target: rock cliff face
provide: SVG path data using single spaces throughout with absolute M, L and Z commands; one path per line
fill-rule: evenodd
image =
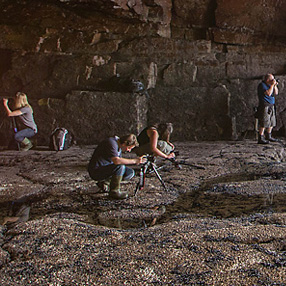
M 277 99 L 278 122 L 276 131 L 285 136 L 286 116 L 286 93 L 284 89 L 286 55 L 285 2 L 280 0 L 257 0 L 253 1 L 217 0 L 80 0 L 19 1 L 1 0 L 0 21 L 0 86 L 2 95 L 11 96 L 18 90 L 26 92 L 35 111 L 35 118 L 39 127 L 38 144 L 47 144 L 50 133 L 54 125 L 64 126 L 73 132 L 79 143 L 94 144 L 106 136 L 131 132 L 138 133 L 146 124 L 156 121 L 170 121 L 174 123 L 174 140 L 203 140 L 234 139 L 249 134 L 254 128 L 253 109 L 257 104 L 256 88 L 263 75 L 269 72 L 280 78 L 280 95 Z M 10 125 L 1 106 L 1 144 L 7 144 Z M 132 79 L 141 80 L 150 96 L 134 92 L 127 83 Z

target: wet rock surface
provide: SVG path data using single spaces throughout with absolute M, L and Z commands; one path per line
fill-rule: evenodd
M 63 152 L 48 151 L 45 147 L 23 153 L 12 151 L 1 151 L 0 162 L 1 187 L 0 192 L 0 246 L 0 285 L 285 285 L 286 277 L 286 214 L 286 152 L 283 144 L 258 145 L 252 140 L 233 142 L 175 142 L 180 152 L 178 159 L 182 168 L 178 169 L 169 161 L 156 160 L 157 168 L 168 189 L 164 189 L 154 173 L 147 175 L 144 189 L 134 193 L 138 179 L 138 173 L 132 181 L 122 184 L 129 192 L 129 199 L 121 201 L 110 200 L 107 194 L 101 192 L 87 174 L 86 167 L 95 146 L 75 146 Z M 140 166 L 135 166 L 137 174 Z

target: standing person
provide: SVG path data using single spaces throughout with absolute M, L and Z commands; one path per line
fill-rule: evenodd
M 139 135 L 138 138 L 139 147 L 134 149 L 135 153 L 140 156 L 147 154 L 151 154 L 155 156 L 159 156 L 166 159 L 171 159 L 175 157 L 174 151 L 174 145 L 170 141 L 170 136 L 173 131 L 173 127 L 172 123 L 161 123 L 159 124 L 155 124 L 145 128 Z
M 259 84 L 257 89 L 258 93 L 259 102 L 258 111 L 258 121 L 259 127 L 258 144 L 267 144 L 270 142 L 275 142 L 279 140 L 273 138 L 271 134 L 273 128 L 276 124 L 275 105 L 275 98 L 278 94 L 278 84 L 273 75 L 271 74 L 265 74 L 263 81 Z M 264 135 L 265 132 L 265 137 Z
M 37 132 L 37 126 L 35 123 L 33 115 L 33 110 L 28 102 L 27 95 L 22 92 L 17 92 L 13 99 L 14 105 L 13 111 L 9 108 L 8 103 L 8 99 L 4 98 L 3 102 L 6 112 L 9 117 L 15 117 L 19 118 L 20 122 L 23 127 L 20 131 L 16 132 L 14 136 L 15 141 L 22 146 L 21 151 L 27 151 L 33 147 L 33 146 L 29 138 L 33 137 Z
M 142 157 L 134 158 L 135 159 L 122 158 L 122 152 L 130 152 L 134 147 L 138 145 L 136 136 L 134 134 L 124 135 L 126 136 L 117 137 L 117 136 L 106 139 L 100 143 L 94 151 L 94 152 L 88 166 L 88 170 L 90 177 L 94 180 L 98 181 L 97 185 L 106 192 L 109 178 L 110 179 L 109 194 L 111 198 L 118 199 L 124 199 L 128 197 L 128 193 L 120 190 L 120 185 L 122 180 L 129 180 L 133 177 L 135 173 L 133 169 L 125 166 L 129 164 L 140 164 L 147 160 Z

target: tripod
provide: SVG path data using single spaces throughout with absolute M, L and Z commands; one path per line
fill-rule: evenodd
M 147 161 L 141 166 L 140 171 L 140 177 L 135 190 L 134 195 L 135 196 L 138 190 L 142 190 L 143 189 L 145 185 L 145 181 L 146 173 L 149 173 L 154 172 L 162 185 L 165 191 L 167 191 L 168 190 L 165 184 L 157 170 L 154 158 L 154 156 L 150 155 L 146 155 Z

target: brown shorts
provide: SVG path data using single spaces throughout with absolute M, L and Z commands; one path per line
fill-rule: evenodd
M 259 127 L 267 128 L 276 126 L 276 120 L 275 111 L 275 107 L 273 106 L 264 106 L 266 107 L 262 107 L 260 113 L 258 117 L 258 121 Z

